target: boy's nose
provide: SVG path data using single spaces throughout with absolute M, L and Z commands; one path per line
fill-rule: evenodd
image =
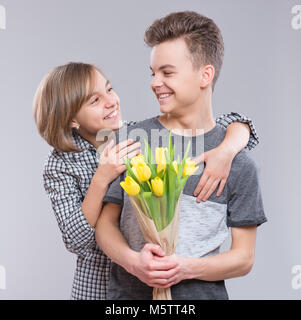
M 153 77 L 152 81 L 151 82 L 151 87 L 153 88 L 160 87 L 164 84 L 163 83 L 159 77 Z

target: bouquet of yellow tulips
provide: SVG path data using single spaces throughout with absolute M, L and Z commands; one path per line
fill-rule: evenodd
M 172 255 L 175 251 L 178 236 L 179 210 L 180 197 L 187 180 L 198 168 L 195 162 L 187 158 L 190 145 L 189 143 L 182 160 L 178 159 L 174 160 L 175 147 L 172 143 L 171 136 L 169 132 L 169 144 L 168 148 L 156 148 L 155 153 L 156 164 L 153 160 L 153 155 L 150 146 L 145 139 L 145 150 L 144 157 L 141 153 L 130 160 L 126 157 L 125 164 L 127 169 L 125 180 L 120 183 L 121 186 L 129 196 L 130 201 L 134 211 L 145 241 L 160 245 L 167 255 Z M 170 288 L 164 289 L 154 287 L 153 294 L 153 300 L 171 300 L 171 293 Z

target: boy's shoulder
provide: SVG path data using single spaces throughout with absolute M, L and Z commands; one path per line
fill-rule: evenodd
M 142 120 L 134 121 L 125 121 L 126 126 L 122 127 L 130 131 L 139 128 L 149 128 L 156 127 L 154 123 L 154 121 L 156 117 L 153 117 Z
M 146 133 L 148 136 L 151 131 L 151 130 L 156 128 L 155 119 L 155 117 L 151 117 L 153 118 L 149 118 L 139 121 L 125 121 L 123 126 L 121 127 L 116 135 L 116 139 L 117 139 L 116 143 L 120 142 L 118 141 L 123 141 L 130 138 L 133 138 L 133 134 L 136 138 L 136 136 L 145 136 Z
M 249 150 L 244 149 L 238 153 L 233 160 L 232 163 L 231 169 L 229 174 L 228 183 L 234 190 L 242 186 L 242 185 L 249 186 L 253 183 L 258 183 L 258 179 L 259 167 L 258 165 L 251 155 Z

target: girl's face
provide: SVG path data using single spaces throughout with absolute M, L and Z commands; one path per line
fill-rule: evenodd
M 120 110 L 120 103 L 119 98 L 113 89 L 109 81 L 101 74 L 97 71 L 95 71 L 95 85 L 86 103 L 84 103 L 74 119 L 72 125 L 73 127 L 80 126 L 79 132 L 85 136 L 96 136 L 97 132 L 102 129 L 107 129 L 116 130 L 120 128 L 122 124 Z

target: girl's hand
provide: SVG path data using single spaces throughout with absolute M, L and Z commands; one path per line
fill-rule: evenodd
M 109 184 L 110 183 L 117 178 L 120 174 L 126 170 L 126 167 L 124 163 L 123 159 L 127 157 L 130 159 L 140 153 L 141 153 L 140 147 L 142 143 L 138 142 L 134 143 L 135 142 L 131 139 L 120 142 L 117 146 L 116 144 L 113 148 L 114 140 L 111 140 L 108 144 L 103 150 L 100 156 L 99 165 L 96 174 L 99 176 L 103 183 Z
M 200 156 L 194 159 L 197 164 L 205 161 L 206 165 L 200 180 L 193 194 L 197 197 L 197 202 L 203 201 L 207 201 L 208 199 L 217 187 L 219 185 L 218 193 L 215 195 L 220 196 L 223 190 L 227 180 L 231 167 L 232 162 L 236 154 L 234 151 L 224 147 L 225 146 L 221 145 L 211 150 L 206 152 Z

